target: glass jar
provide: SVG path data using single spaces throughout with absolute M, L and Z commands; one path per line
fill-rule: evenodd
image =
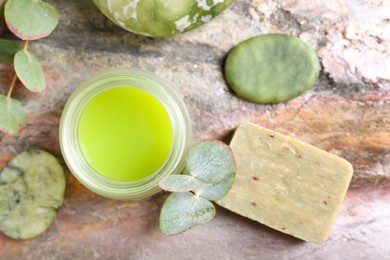
M 161 179 L 170 174 L 179 174 L 184 166 L 186 154 L 191 144 L 192 129 L 189 114 L 183 101 L 169 84 L 152 73 L 136 69 L 117 69 L 98 74 L 83 82 L 72 94 L 67 102 L 62 115 L 60 125 L 59 135 L 61 150 L 66 163 L 73 175 L 87 188 L 96 193 L 108 198 L 128 200 L 133 199 L 138 199 L 150 196 L 160 191 L 158 184 Z M 108 178 L 95 170 L 88 162 L 82 153 L 78 136 L 78 127 L 82 113 L 84 109 L 90 101 L 100 93 L 119 86 L 127 86 L 139 89 L 145 91 L 153 96 L 162 104 L 169 116 L 172 127 L 172 144 L 170 153 L 165 162 L 157 171 L 142 179 L 134 181 L 120 181 Z

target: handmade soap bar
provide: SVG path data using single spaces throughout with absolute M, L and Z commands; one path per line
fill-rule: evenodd
M 241 215 L 257 221 L 280 231 L 310 242 L 320 243 L 326 240 L 330 232 L 349 185 L 353 172 L 352 166 L 347 161 L 313 146 L 293 138 L 253 124 L 244 124 L 237 129 L 230 144 L 235 156 L 237 164 L 236 178 L 232 188 L 226 196 L 216 203 L 226 208 Z

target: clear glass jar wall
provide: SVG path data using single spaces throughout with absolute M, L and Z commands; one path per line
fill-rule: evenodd
M 61 118 L 59 135 L 61 150 L 66 163 L 73 174 L 84 186 L 98 194 L 113 199 L 138 199 L 153 195 L 159 191 L 158 182 L 164 177 L 172 173 L 179 174 L 185 162 L 185 156 L 191 144 L 192 129 L 189 114 L 183 101 L 169 84 L 152 73 L 136 69 L 118 69 L 98 74 L 83 82 L 72 94 L 65 107 Z M 119 86 L 124 86 L 135 87 L 146 91 L 159 100 L 167 111 L 171 119 L 173 134 L 173 142 L 170 154 L 161 168 L 146 178 L 136 181 L 118 181 L 107 178 L 103 176 L 92 168 L 85 159 L 81 151 L 77 134 L 78 124 L 83 110 L 90 100 L 98 94 Z

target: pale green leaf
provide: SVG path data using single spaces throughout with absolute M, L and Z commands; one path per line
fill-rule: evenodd
M 194 192 L 203 198 L 208 200 L 215 201 L 222 199 L 229 191 L 233 184 L 236 174 L 236 167 L 234 163 L 231 168 L 230 172 L 226 178 L 221 181 L 214 183 L 203 183 L 203 185 L 198 188 L 194 190 Z
M 160 181 L 159 185 L 161 189 L 171 192 L 183 192 L 192 191 L 199 188 L 203 185 L 203 183 L 192 176 L 188 175 L 182 175 L 172 174 L 174 175 L 169 175 Z
M 18 77 L 25 87 L 34 92 L 38 92 L 45 89 L 45 80 L 43 71 L 39 61 L 33 53 L 23 50 L 21 50 L 16 53 L 14 60 L 14 64 L 16 73 Z
M 206 222 L 212 219 L 215 215 L 215 208 L 213 204 L 209 201 L 193 194 L 189 192 L 185 192 L 183 193 L 173 193 L 168 196 L 162 208 L 160 216 L 160 228 L 162 232 L 167 235 L 173 235 L 181 233 L 195 226 Z
M 19 45 L 12 41 L 6 40 L 0 40 L 0 62 L 9 63 L 13 63 L 14 57 L 15 55 L 20 49 Z
M 204 182 L 209 183 L 215 183 L 221 181 L 227 177 L 234 162 L 234 158 L 231 150 L 229 146 L 219 141 L 206 141 L 199 144 L 192 149 L 189 153 L 183 173 L 187 175 L 190 175 Z
M 6 26 L 5 22 L 4 11 L 5 1 L 1 2 L 1 0 L 0 0 L 1 4 L 0 5 L 0 33 L 6 30 Z
M 35 40 L 48 36 L 55 28 L 59 21 L 59 14 L 51 5 L 40 0 L 7 0 L 5 7 L 5 18 L 8 28 L 17 36 L 23 40 Z
M 25 124 L 25 116 L 23 108 L 18 100 L 13 99 L 5 97 L 4 95 L 0 95 L 0 130 L 7 133 L 12 134 L 17 134 Z
M 4 12 L 5 2 L 4 0 L 0 0 L 0 22 L 3 22 L 5 18 L 4 17 Z

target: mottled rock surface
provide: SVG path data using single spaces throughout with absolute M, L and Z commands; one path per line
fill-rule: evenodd
M 120 67 L 136 67 L 151 71 L 171 82 L 187 103 L 193 121 L 194 142 L 215 138 L 228 140 L 236 126 L 244 122 L 252 122 L 298 138 L 351 161 L 355 171 L 352 183 L 329 240 L 320 245 L 305 243 L 218 207 L 216 219 L 179 236 L 165 237 L 158 230 L 158 217 L 163 193 L 144 200 L 128 202 L 105 199 L 88 191 L 67 170 L 67 187 L 65 201 L 55 222 L 44 235 L 29 241 L 13 241 L 0 234 L 0 259 L 177 259 L 390 259 L 390 122 L 390 2 L 385 0 L 298 0 L 239 0 L 221 15 L 206 25 L 188 33 L 168 38 L 149 38 L 126 32 L 110 22 L 87 0 L 50 1 L 62 15 L 60 25 L 50 37 L 30 43 L 30 48 L 42 61 L 48 86 L 44 93 L 32 94 L 18 85 L 13 96 L 20 99 L 27 113 L 27 125 L 18 136 L 0 135 L 0 169 L 19 152 L 31 147 L 49 150 L 63 162 L 58 143 L 58 126 L 61 112 L 69 95 L 83 79 L 99 71 Z M 310 91 L 291 101 L 275 105 L 259 105 L 247 102 L 234 95 L 227 86 L 223 76 L 223 64 L 227 53 L 233 46 L 250 37 L 269 32 L 281 32 L 298 36 L 313 46 L 320 58 L 323 69 L 319 81 Z M 12 66 L 0 64 L 0 93 L 5 94 L 13 75 Z M 11 36 L 3 31 L 1 38 Z

